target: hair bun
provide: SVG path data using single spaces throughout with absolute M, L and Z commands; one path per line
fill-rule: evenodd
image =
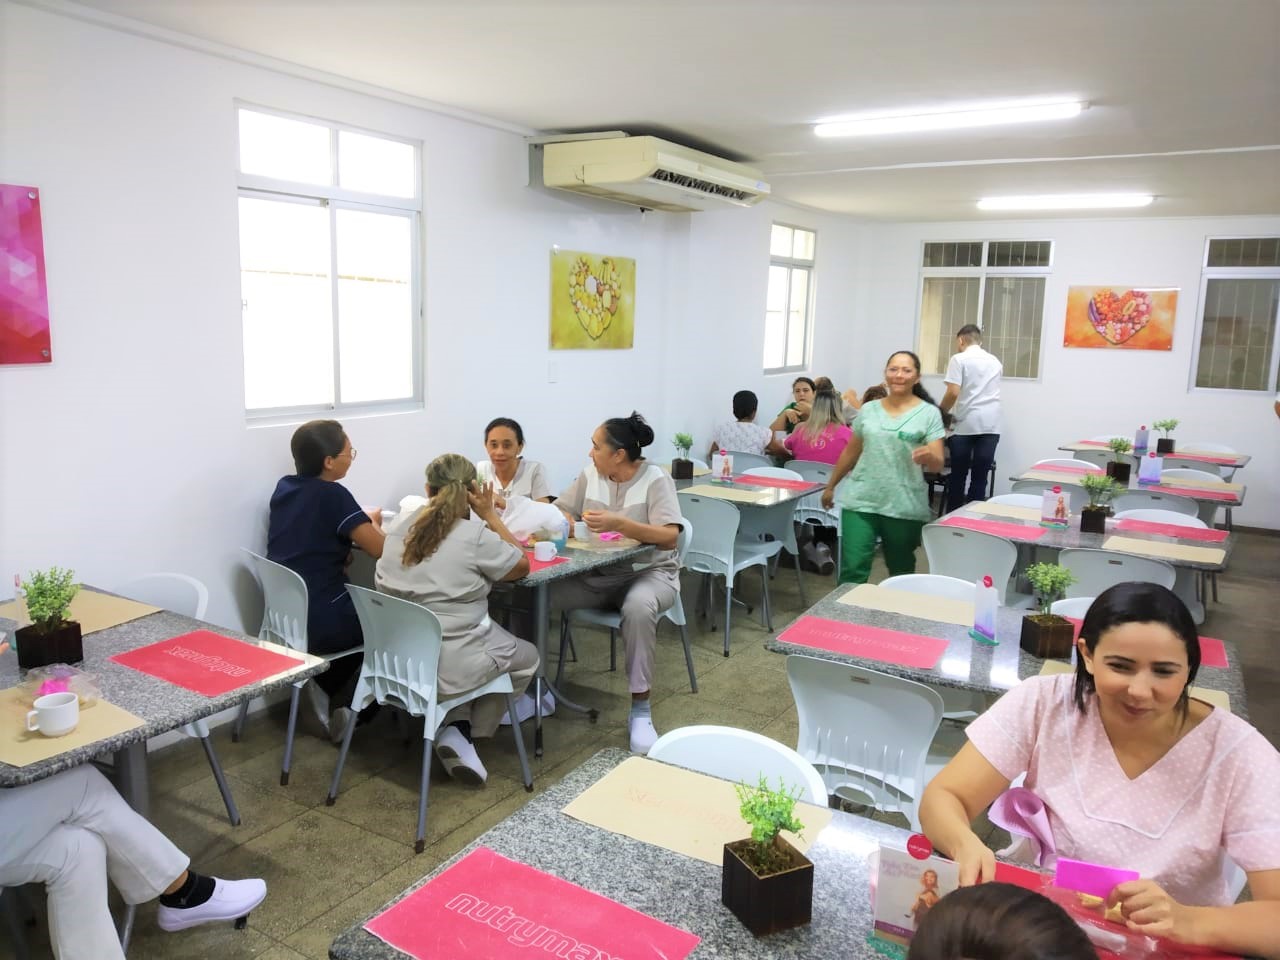
M 637 445 L 642 448 L 650 445 L 654 442 L 655 436 L 654 432 L 642 415 L 634 411 L 629 418 Z

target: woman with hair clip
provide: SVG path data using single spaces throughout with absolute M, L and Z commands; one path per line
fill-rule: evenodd
M 459 454 L 445 454 L 433 460 L 426 470 L 427 505 L 415 512 L 402 511 L 388 526 L 386 549 L 375 570 L 378 591 L 426 606 L 440 621 L 444 639 L 438 668 L 438 691 L 443 698 L 473 690 L 502 674 L 509 674 L 517 698 L 524 692 L 538 665 L 536 648 L 489 620 L 488 596 L 495 582 L 519 580 L 529 572 L 528 556 L 499 518 L 491 485 L 477 483 L 476 466 Z M 472 741 L 492 737 L 506 708 L 504 696 L 492 694 L 448 712 L 434 749 L 449 775 L 463 783 L 479 787 L 488 777 Z
M 831 387 L 815 392 L 809 417 L 798 426 L 783 442 L 782 446 L 792 459 L 836 464 L 853 431 L 843 421 L 841 399 Z
M 955 890 L 943 897 L 922 916 L 910 944 L 907 960 L 1096 960 L 1098 955 L 1085 933 L 1062 907 L 1035 891 L 1005 883 L 991 883 Z
M 969 825 L 1023 773 L 1026 789 L 1043 803 L 1050 833 L 1038 839 L 1042 867 L 1063 857 L 1138 871 L 1142 879 L 1120 883 L 1109 894 L 1107 905 L 1130 930 L 1188 945 L 1241 954 L 1280 958 L 1280 753 L 1246 721 L 1189 694 L 1201 662 L 1200 640 L 1188 610 L 1170 590 L 1152 583 L 1121 583 L 1102 592 L 1088 609 L 1080 629 L 1075 674 L 1027 678 L 968 726 L 967 743 L 926 788 L 919 811 L 922 827 L 938 849 L 956 861 L 962 886 L 994 877 L 994 856 Z M 1236 903 L 1227 883 L 1227 857 L 1246 873 L 1253 902 Z
M 680 588 L 675 550 L 682 519 L 674 483 L 665 471 L 644 461 L 640 450 L 654 441 L 654 433 L 642 416 L 634 412 L 630 416 L 608 419 L 591 434 L 590 463 L 555 503 L 573 520 L 583 519 L 593 535 L 611 531 L 658 548 L 646 564 L 622 563 L 556 585 L 553 597 L 562 609 L 592 608 L 620 610 L 627 673 L 632 699 L 629 721 L 630 750 L 644 755 L 658 738 L 649 706 L 659 614 L 670 606 Z
M 495 494 L 495 503 L 500 510 L 505 508 L 505 501 L 511 496 L 523 496 L 536 501 L 551 502 L 551 493 L 543 465 L 536 461 L 526 460 L 522 455 L 525 443 L 523 431 L 519 423 L 511 418 L 499 417 L 492 420 L 485 428 L 484 436 L 487 459 L 476 462 L 479 483 L 492 483 Z
M 836 485 L 852 470 L 852 478 L 841 496 L 842 518 L 842 547 L 840 582 L 865 583 L 869 579 L 877 536 L 881 541 L 890 576 L 914 573 L 916 565 L 915 552 L 921 541 L 921 527 L 931 518 L 923 472 L 940 472 L 944 461 L 942 416 L 932 398 L 920 383 L 920 361 L 910 350 L 892 353 L 885 367 L 886 397 L 864 404 L 852 427 L 852 433 L 822 493 L 822 504 L 829 509 L 834 505 Z

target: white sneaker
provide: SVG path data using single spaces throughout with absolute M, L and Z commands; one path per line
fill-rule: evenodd
M 265 882 L 261 879 L 250 879 L 231 881 L 214 878 L 215 886 L 210 898 L 202 904 L 186 908 L 171 907 L 160 905 L 158 909 L 157 922 L 161 929 L 172 932 L 215 921 L 238 920 L 246 916 L 264 900 L 267 890 Z
M 314 715 L 320 726 L 328 732 L 330 716 L 330 703 L 328 694 L 318 686 L 313 679 L 306 683 L 304 688 L 308 702 Z
M 658 736 L 650 715 L 632 715 L 629 720 L 630 750 L 634 754 L 646 755 L 658 738 Z
M 450 725 L 440 732 L 435 751 L 450 776 L 461 783 L 470 786 L 481 786 L 487 781 L 487 772 L 478 755 L 473 744 L 469 742 L 456 727 Z
M 522 724 L 533 718 L 535 710 L 535 702 L 532 694 L 526 691 L 516 702 L 516 713 L 518 721 Z M 556 701 L 553 695 L 548 690 L 542 697 L 542 717 L 552 716 L 555 712 Z M 509 712 L 504 712 L 500 722 L 500 726 L 511 726 Z

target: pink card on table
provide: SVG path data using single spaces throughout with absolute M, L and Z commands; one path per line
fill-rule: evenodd
M 1196 498 L 1229 501 L 1235 501 L 1239 498 L 1235 492 L 1228 490 L 1217 490 L 1206 488 L 1186 488 L 1165 484 L 1147 485 L 1143 484 L 1141 489 Z
M 546 561 L 538 560 L 533 554 L 532 550 L 525 550 L 526 557 L 528 558 L 530 566 L 530 573 L 535 573 L 546 568 L 569 562 L 569 558 L 558 556 Z
M 1175 524 L 1124 518 L 1117 522 L 1116 527 L 1117 531 L 1126 531 L 1148 533 L 1171 537 L 1209 542 L 1223 542 L 1229 535 L 1228 531 L 1186 526 Z
M 1059 857 L 1056 864 L 1055 885 L 1059 887 L 1106 899 L 1117 884 L 1139 879 L 1141 875 L 1136 871 L 1126 870 Z
M 246 642 L 204 630 L 200 630 L 112 656 L 110 660 L 205 696 L 218 696 L 297 667 L 302 663 L 301 659 L 267 650 Z
M 701 942 L 699 937 L 536 869 L 501 856 L 481 846 L 400 901 L 364 924 L 364 928 L 391 946 L 417 959 L 450 960 L 479 957 L 501 960 L 535 957 L 625 957 L 629 960 L 682 960 Z
M 1035 540 L 1043 536 L 1046 531 L 1041 527 L 998 521 L 965 517 L 953 516 L 941 521 L 939 525 L 967 529 L 1009 539 L 1026 540 Z
M 924 669 L 932 669 L 949 646 L 946 640 L 887 629 L 807 616 L 798 619 L 777 637 L 779 641 L 876 661 Z
M 1230 665 L 1222 640 L 1210 637 L 1200 636 L 1199 641 L 1201 649 L 1201 667 L 1226 668 Z M 1079 637 L 1082 620 L 1074 617 L 1066 617 L 1073 625 L 1073 639 Z
M 745 475 L 736 475 L 732 477 L 734 483 L 794 490 L 808 490 L 816 486 L 815 482 L 799 480 L 799 481 L 788 478 L 777 478 L 765 476 Z

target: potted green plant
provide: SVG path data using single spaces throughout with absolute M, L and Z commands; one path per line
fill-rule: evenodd
M 1112 459 L 1106 466 L 1106 474 L 1114 479 L 1118 484 L 1127 485 L 1130 480 L 1132 466 L 1128 455 L 1133 448 L 1132 442 L 1124 437 L 1112 437 L 1108 442 L 1108 446 L 1112 454 Z
M 812 911 L 813 864 L 778 834 L 784 829 L 799 834 L 804 825 L 793 816 L 798 793 L 789 792 L 780 780 L 778 790 L 771 790 L 763 773 L 756 788 L 741 784 L 736 787 L 742 819 L 751 827 L 751 837 L 724 844 L 721 900 L 756 937 L 809 923 Z
M 81 625 L 65 618 L 69 607 L 79 588 L 73 571 L 53 567 L 48 570 L 33 572 L 20 584 L 31 625 L 18 629 L 14 635 L 19 666 L 25 670 L 54 663 L 74 664 L 83 660 Z
M 691 434 L 680 432 L 674 435 L 672 442 L 677 452 L 677 457 L 671 461 L 671 474 L 674 479 L 693 479 L 693 462 L 688 458 L 694 442 Z
M 1065 618 L 1050 612 L 1053 602 L 1063 597 L 1067 587 L 1076 581 L 1074 574 L 1063 566 L 1051 563 L 1035 563 L 1027 568 L 1025 575 L 1032 587 L 1038 602 L 1038 612 L 1023 617 L 1020 641 L 1021 648 L 1034 656 L 1042 658 L 1058 658 L 1069 657 L 1074 640 L 1073 624 Z
M 1172 454 L 1175 450 L 1175 441 L 1170 435 L 1179 424 L 1179 420 L 1170 418 L 1153 422 L 1153 427 L 1160 430 L 1163 436 L 1157 440 L 1157 447 L 1156 452 L 1161 455 Z
M 1101 534 L 1105 533 L 1105 521 L 1110 512 L 1108 506 L 1112 498 L 1119 488 L 1112 477 L 1102 474 L 1086 474 L 1081 477 L 1080 484 L 1088 494 L 1089 502 L 1080 512 L 1080 529 L 1082 533 L 1090 533 Z

